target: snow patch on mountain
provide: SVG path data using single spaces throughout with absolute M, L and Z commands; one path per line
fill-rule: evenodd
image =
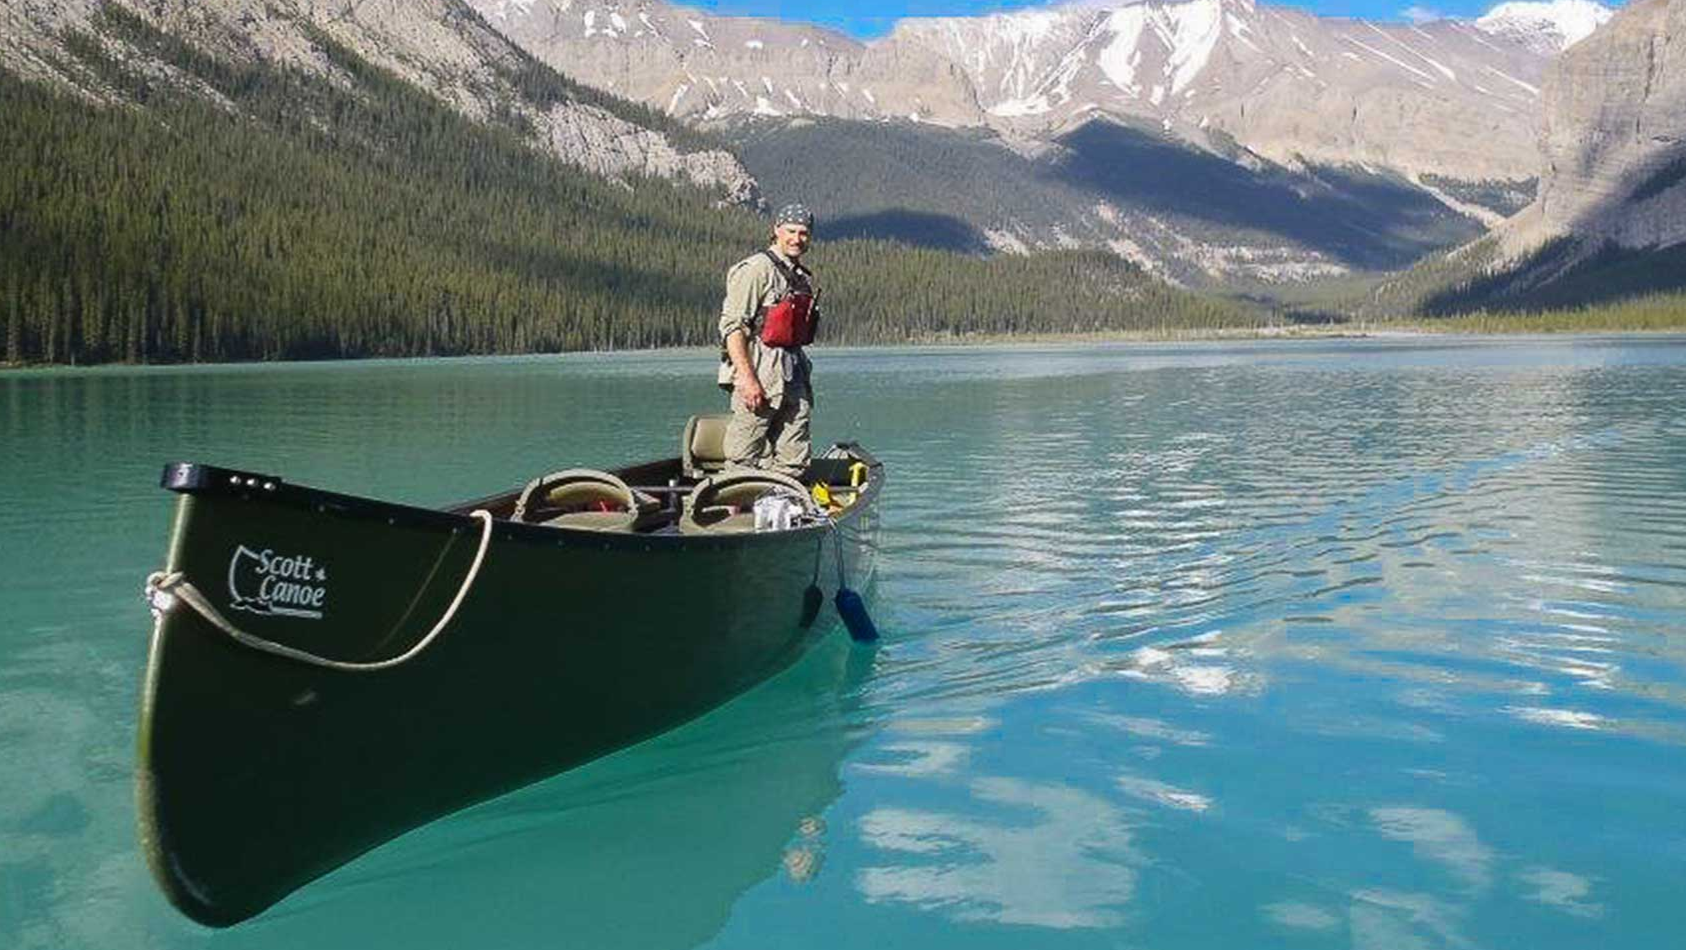
M 524 17 L 532 12 L 533 0 L 499 0 L 496 4 L 486 11 L 487 16 L 493 21 L 502 22 L 515 18 Z M 572 0 L 566 0 L 562 7 L 565 10 Z
M 1205 66 L 1222 33 L 1223 18 L 1221 0 L 1193 0 L 1193 2 L 1160 8 L 1171 24 L 1172 50 L 1167 64 L 1172 74 L 1172 93 L 1179 92 L 1191 82 Z
M 1183 90 L 1204 68 L 1223 33 L 1225 19 L 1222 0 L 1190 0 L 1184 3 L 1161 5 L 1142 3 L 1113 10 L 1104 23 L 1112 39 L 1098 56 L 1097 63 L 1110 81 L 1121 90 L 1133 96 L 1140 93 L 1137 71 L 1142 64 L 1145 44 L 1150 39 L 1163 50 L 1164 70 L 1173 93 Z M 1241 36 L 1232 21 L 1232 34 Z
M 1098 55 L 1097 64 L 1105 76 L 1120 90 L 1133 95 L 1140 93 L 1134 72 L 1141 62 L 1140 39 L 1146 27 L 1151 9 L 1144 4 L 1117 10 L 1110 15 L 1106 24 L 1113 37 L 1112 42 Z
M 1476 25 L 1487 32 L 1524 39 L 1533 39 L 1552 50 L 1561 51 L 1583 40 L 1614 15 L 1612 9 L 1592 0 L 1512 0 L 1498 5 L 1476 21 Z

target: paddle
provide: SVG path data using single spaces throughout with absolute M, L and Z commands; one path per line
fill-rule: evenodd
M 880 636 L 868 613 L 863 599 L 859 593 L 848 587 L 844 559 L 842 537 L 834 525 L 832 533 L 836 544 L 838 572 L 838 590 L 834 597 L 834 604 L 852 639 L 861 643 L 876 642 Z M 816 594 L 818 588 L 811 588 Z
M 868 614 L 863 600 L 860 594 L 848 587 L 840 587 L 834 598 L 836 608 L 851 636 L 857 642 L 875 642 L 879 637 L 876 627 Z

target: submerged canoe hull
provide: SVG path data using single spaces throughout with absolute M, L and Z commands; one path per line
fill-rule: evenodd
M 852 584 L 865 585 L 872 569 L 875 483 L 836 528 L 716 537 L 607 534 L 492 522 L 483 561 L 454 618 L 434 642 L 408 662 L 375 673 L 315 667 L 241 646 L 192 609 L 166 609 L 155 627 L 143 697 L 137 779 L 142 842 L 155 876 L 175 906 L 199 922 L 220 926 L 243 920 L 371 847 L 437 817 L 640 741 L 703 713 L 790 665 L 834 625 L 829 607 L 805 625 L 804 596 L 817 576 L 828 599 L 836 589 L 835 542 L 842 541 Z M 462 587 L 482 540 L 482 521 L 460 514 L 386 505 L 288 486 L 258 477 L 256 485 L 224 483 L 181 490 L 167 570 L 183 574 L 231 621 L 254 635 L 334 659 L 363 661 L 403 654 L 432 628 Z

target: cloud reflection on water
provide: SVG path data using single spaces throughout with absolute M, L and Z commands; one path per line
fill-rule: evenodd
M 1589 712 L 1567 709 L 1539 707 L 1521 707 L 1507 706 L 1502 710 L 1514 715 L 1520 719 L 1532 723 L 1584 730 L 1597 730 L 1603 727 L 1605 717 Z
M 1556 908 L 1576 917 L 1596 918 L 1603 915 L 1604 907 L 1600 904 L 1587 901 L 1592 891 L 1592 884 L 1587 878 L 1568 872 L 1545 867 L 1533 867 L 1525 870 L 1518 875 L 1518 879 L 1529 888 L 1525 898 Z
M 952 774 L 963 766 L 970 752 L 968 747 L 959 743 L 931 741 L 913 742 L 892 742 L 881 747 L 882 751 L 899 759 L 894 762 L 863 763 L 856 766 L 857 770 L 910 777 Z
M 1325 931 L 1332 930 L 1340 924 L 1340 920 L 1333 914 L 1322 908 L 1304 903 L 1292 901 L 1285 901 L 1268 905 L 1262 909 L 1266 918 L 1281 927 L 1315 931 Z
M 871 847 L 900 856 L 904 864 L 863 867 L 857 875 L 857 886 L 868 901 L 902 903 L 947 914 L 957 921 L 987 921 L 1061 929 L 1112 927 L 1124 921 L 1124 908 L 1134 896 L 1140 859 L 1121 811 L 1100 797 L 1072 788 L 1001 778 L 982 778 L 970 785 L 976 806 L 963 814 L 893 808 L 874 809 L 860 821 L 861 838 Z M 1009 814 L 993 821 L 979 816 L 1003 809 Z
M 888 742 L 885 779 L 941 781 L 943 792 L 1005 759 L 1043 780 L 1042 760 L 1002 751 L 1047 742 L 1097 800 L 1146 819 L 1129 840 L 1135 874 L 1156 886 L 1143 915 L 1174 896 L 1205 906 L 1229 896 L 1219 889 L 1251 874 L 1292 880 L 1312 865 L 1323 877 L 1249 904 L 1261 925 L 1300 931 L 1366 950 L 1468 946 L 1483 916 L 1593 904 L 1570 873 L 1521 875 L 1476 830 L 1478 824 L 1547 867 L 1556 797 L 1499 770 L 1496 760 L 1539 764 L 1555 779 L 1556 756 L 1580 757 L 1549 733 L 1663 738 L 1685 704 L 1686 642 L 1667 634 L 1686 606 L 1686 562 L 1655 547 L 1656 532 L 1634 515 L 1686 514 L 1677 494 L 1682 463 L 1661 392 L 1622 374 L 1582 373 L 1522 362 L 1492 368 L 1368 366 L 1374 352 L 1359 348 L 1350 362 L 1062 379 L 1055 412 L 1029 396 L 1033 387 L 981 387 L 964 424 L 933 419 L 959 454 L 934 480 L 899 483 L 908 533 L 889 553 L 919 573 L 913 583 L 890 562 L 884 575 L 916 601 L 929 635 L 901 643 L 879 695 L 924 703 L 919 714 L 987 710 L 1002 726 L 939 755 Z M 963 919 L 1006 920 L 1001 892 L 977 866 L 1010 830 L 977 820 L 980 808 L 891 807 L 904 790 L 919 805 L 932 787 L 873 786 L 878 807 L 861 827 L 865 846 L 918 859 L 856 878 L 875 902 L 898 902 Z M 1360 796 L 1332 823 L 1306 797 L 1336 781 Z M 1082 853 L 1055 847 L 1040 856 L 1043 876 L 1083 877 Z M 1575 775 L 1565 796 L 1598 795 L 1600 779 Z M 953 470 L 967 473 L 960 511 L 951 500 Z
M 1378 889 L 1355 891 L 1348 915 L 1352 950 L 1436 950 L 1440 948 L 1467 948 L 1475 946 L 1462 932 L 1456 921 L 1459 911 L 1429 895 Z
M 1470 887 L 1479 891 L 1491 887 L 1494 855 L 1491 849 L 1481 842 L 1471 827 L 1461 817 L 1440 809 L 1412 807 L 1372 808 L 1370 816 L 1377 830 L 1384 836 L 1394 840 L 1410 842 L 1419 855 L 1440 864 Z
M 1214 805 L 1213 799 L 1205 795 L 1179 788 L 1159 780 L 1133 775 L 1123 775 L 1116 780 L 1117 787 L 1127 795 L 1157 804 L 1198 813 L 1206 812 Z

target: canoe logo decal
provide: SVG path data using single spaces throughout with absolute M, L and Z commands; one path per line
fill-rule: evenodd
M 327 599 L 327 571 L 310 557 L 302 555 L 280 555 L 271 549 L 255 551 L 243 545 L 239 545 L 229 563 L 228 580 L 232 608 L 256 614 L 318 619 L 323 617 Z

